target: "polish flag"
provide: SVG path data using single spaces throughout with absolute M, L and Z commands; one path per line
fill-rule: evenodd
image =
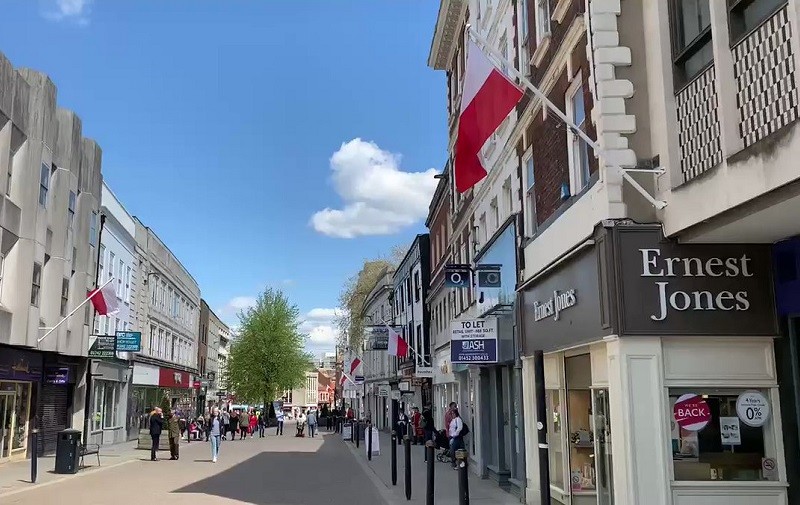
M 459 125 L 455 149 L 455 180 L 457 192 L 462 193 L 470 189 L 487 175 L 487 170 L 483 167 L 479 153 L 483 146 L 524 95 L 523 91 L 491 63 L 487 57 L 471 39 L 468 46 L 466 69 L 463 86 Z
M 393 356 L 402 357 L 406 357 L 408 354 L 408 345 L 399 333 L 394 331 L 392 328 L 389 328 L 388 354 Z
M 112 278 L 112 281 L 107 283 L 100 288 L 90 291 L 87 296 L 91 301 L 98 315 L 112 315 L 119 312 L 119 306 L 116 294 L 115 283 Z
M 353 375 L 362 362 L 361 361 L 358 357 L 354 357 L 350 363 L 349 371 L 349 375 Z

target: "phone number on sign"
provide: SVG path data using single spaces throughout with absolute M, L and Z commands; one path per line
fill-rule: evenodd
M 467 355 L 458 355 L 458 361 L 489 361 L 490 359 L 489 354 L 471 354 Z

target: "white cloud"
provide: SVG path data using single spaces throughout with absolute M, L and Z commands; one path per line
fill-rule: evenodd
M 245 310 L 256 305 L 257 299 L 251 296 L 237 296 L 228 301 L 225 305 L 215 311 L 218 316 L 231 327 L 234 325 L 238 326 L 238 315 L 240 311 Z
M 434 176 L 439 172 L 432 168 L 424 172 L 405 172 L 400 170 L 400 156 L 383 150 L 374 143 L 357 138 L 342 144 L 330 159 L 334 188 L 345 204 L 341 209 L 326 208 L 315 213 L 309 222 L 317 232 L 337 238 L 352 238 L 365 235 L 386 235 L 395 233 L 427 216 L 430 201 L 438 183 Z
M 73 21 L 82 26 L 89 25 L 89 15 L 91 11 L 91 6 L 92 0 L 45 0 L 45 7 L 42 14 L 48 19 L 55 21 Z
M 243 310 L 252 307 L 256 305 L 257 301 L 255 297 L 245 296 L 238 296 L 230 300 L 226 306 L 227 307 L 237 310 Z
M 314 308 L 307 312 L 303 317 L 303 321 L 299 329 L 308 336 L 306 348 L 310 352 L 329 351 L 334 350 L 338 331 L 335 325 L 334 320 L 338 313 L 338 309 L 332 308 Z

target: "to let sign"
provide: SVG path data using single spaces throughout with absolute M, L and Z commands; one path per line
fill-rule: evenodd
M 455 321 L 451 322 L 451 363 L 467 363 L 476 364 L 497 362 L 497 319 L 476 319 L 475 320 Z
M 675 403 L 673 411 L 675 420 L 682 429 L 689 431 L 701 431 L 711 420 L 711 413 L 708 405 L 702 397 L 696 394 L 690 393 L 679 397 Z
M 116 331 L 116 351 L 123 352 L 141 352 L 141 332 L 125 331 Z

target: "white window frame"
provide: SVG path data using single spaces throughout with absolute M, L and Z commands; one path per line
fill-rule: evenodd
M 503 58 L 500 62 L 500 69 L 502 73 L 508 75 L 509 71 L 505 63 L 510 60 L 509 55 L 509 48 L 508 37 L 507 32 L 503 32 L 499 40 L 499 48 Z
M 525 229 L 525 236 L 530 237 L 535 235 L 538 229 L 535 194 L 535 166 L 533 156 L 532 147 L 529 147 L 522 157 L 522 168 L 523 186 L 524 190 L 523 194 Z M 531 178 L 528 173 L 528 164 L 531 163 L 533 168 L 533 181 L 530 180 Z
M 113 251 L 109 251 L 109 263 L 107 271 L 107 277 L 104 282 L 106 282 L 110 280 L 114 277 L 115 263 L 116 256 L 114 252 Z
M 551 32 L 551 22 L 550 0 L 536 0 L 536 41 L 538 46 L 546 37 L 550 36 Z
M 573 132 L 570 128 L 566 128 L 566 135 L 568 155 L 570 182 L 570 192 L 571 196 L 578 195 L 589 183 L 591 176 L 590 172 L 588 148 L 585 144 L 585 142 L 578 134 Z M 582 73 L 578 72 L 570 84 L 565 95 L 566 115 L 572 122 L 575 118 L 574 99 L 577 94 L 583 92 L 583 84 Z M 586 151 L 586 164 L 585 171 L 582 162 L 582 152 Z M 583 125 L 589 120 L 584 111 L 584 116 Z
M 131 285 L 131 279 L 132 269 L 130 266 L 126 266 L 125 275 L 124 298 L 125 303 L 130 303 Z

